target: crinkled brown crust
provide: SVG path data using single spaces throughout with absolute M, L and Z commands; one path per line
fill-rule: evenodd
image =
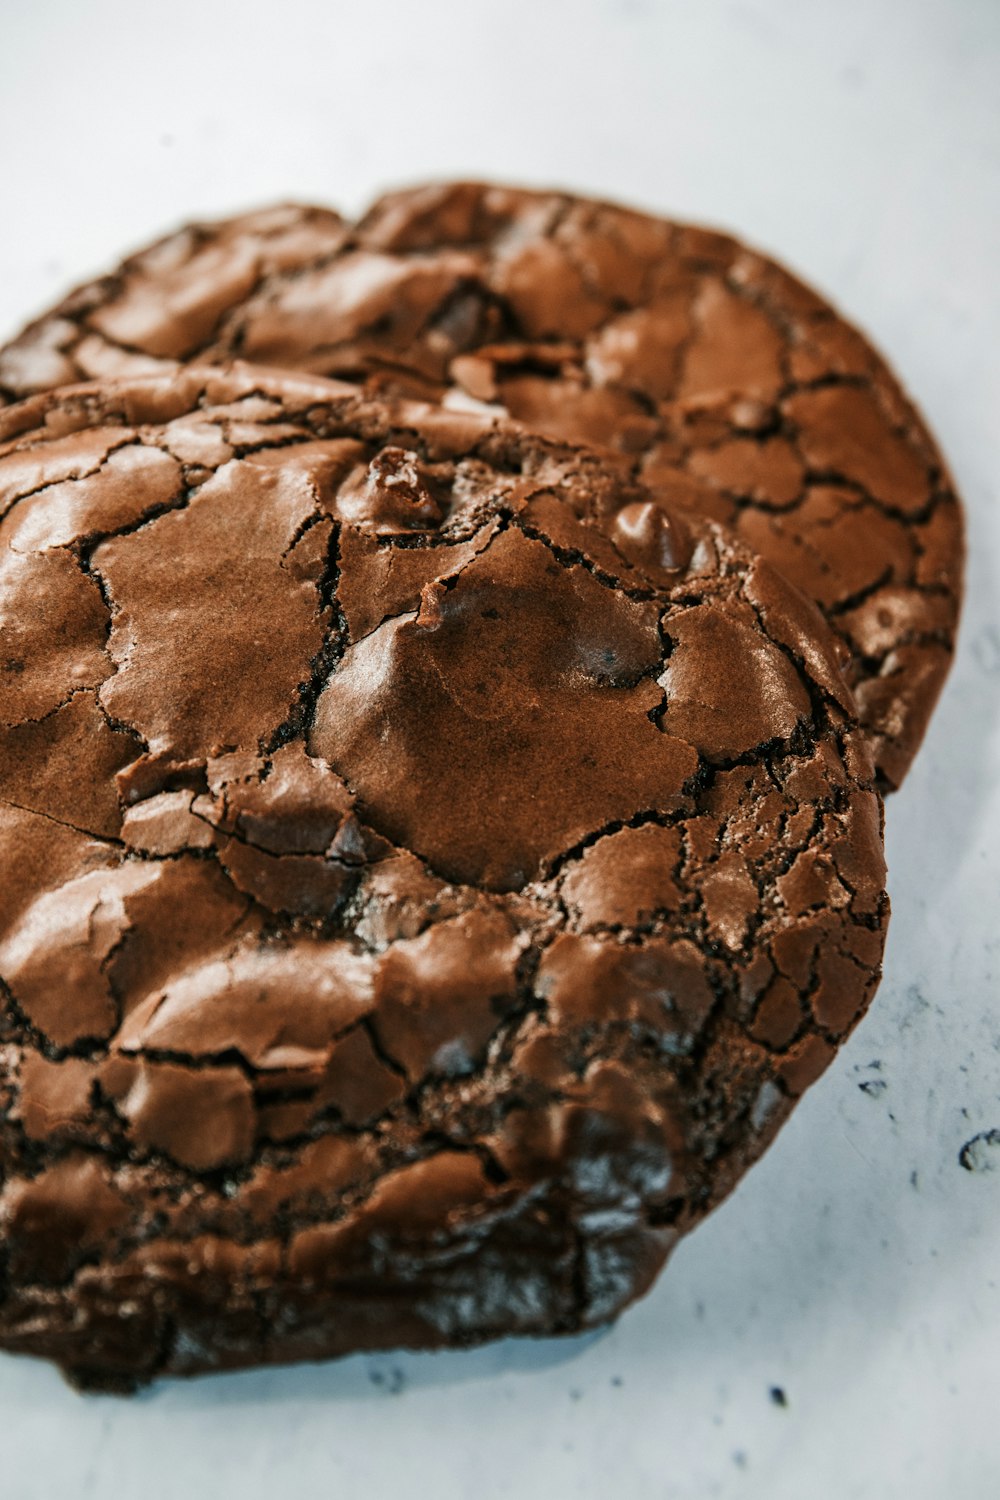
M 351 387 L 237 367 L 55 392 L 0 415 L 0 886 L 0 1346 L 53 1357 L 79 1381 L 125 1390 L 157 1375 L 326 1356 L 363 1348 L 463 1344 L 506 1333 L 558 1333 L 604 1322 L 648 1286 L 672 1245 L 732 1188 L 864 1010 L 877 983 L 887 914 L 878 791 L 829 635 L 814 608 L 714 522 L 677 521 L 633 481 L 592 455 L 474 416 L 368 399 Z M 481 744 L 504 775 L 483 783 Z
M 173 359 L 220 361 L 236 356 L 440 398 L 449 389 L 504 408 L 521 421 L 556 438 L 601 444 L 617 452 L 637 476 L 732 527 L 820 605 L 851 653 L 850 676 L 883 785 L 898 786 L 920 743 L 951 660 L 962 587 L 964 529 L 952 481 L 929 433 L 891 373 L 863 338 L 823 301 L 773 262 L 725 236 L 568 195 L 459 183 L 389 194 L 354 229 L 321 209 L 285 207 L 186 229 L 126 261 L 121 270 L 82 289 L 0 352 L 0 395 L 17 396 L 75 379 L 141 371 Z

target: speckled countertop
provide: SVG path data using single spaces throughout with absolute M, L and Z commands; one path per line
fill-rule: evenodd
M 735 1197 L 680 1249 L 655 1291 L 608 1333 L 575 1341 L 496 1345 L 467 1355 L 391 1356 L 161 1386 L 131 1402 L 73 1396 L 53 1369 L 0 1355 L 0 1492 L 6 1500 L 240 1495 L 245 1500 L 291 1492 L 386 1496 L 721 1500 L 990 1500 L 1000 1492 L 1000 392 L 1000 9 L 994 0 L 843 0 L 836 6 L 789 0 L 432 0 L 378 4 L 178 0 L 167 10 L 108 0 L 3 6 L 0 54 L 0 335 L 9 334 L 66 287 L 175 223 L 287 196 L 330 202 L 349 212 L 391 183 L 460 173 L 573 187 L 732 229 L 791 264 L 869 330 L 903 376 L 941 440 L 969 509 L 968 597 L 958 659 L 921 759 L 887 811 L 893 920 L 882 989 L 868 1018 Z

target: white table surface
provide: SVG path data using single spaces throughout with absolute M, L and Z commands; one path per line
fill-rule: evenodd
M 0 1356 L 0 1492 L 5 1500 L 337 1494 L 341 1497 L 722 1500 L 992 1500 L 1000 1494 L 1000 1147 L 981 1144 L 963 1170 L 962 1145 L 1000 1122 L 1000 2 L 988 0 L 365 0 L 171 0 L 0 0 L 0 337 L 74 283 L 181 220 L 293 196 L 357 211 L 377 189 L 421 177 L 469 174 L 573 187 L 730 228 L 786 260 L 867 327 L 901 372 L 939 435 L 969 509 L 968 599 L 957 661 L 921 759 L 887 814 L 893 920 L 882 989 L 868 1018 L 732 1201 L 680 1248 L 654 1292 L 603 1336 L 434 1356 L 389 1356 L 159 1386 L 133 1401 L 75 1396 L 46 1365 Z

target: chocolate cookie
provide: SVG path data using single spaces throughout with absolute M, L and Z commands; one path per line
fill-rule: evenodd
M 0 353 L 0 388 L 16 396 L 74 378 L 140 369 L 167 358 L 217 361 L 233 357 L 378 383 L 437 398 L 451 390 L 497 406 L 550 436 L 605 445 L 671 501 L 700 509 L 729 525 L 816 601 L 850 651 L 850 678 L 884 786 L 898 785 L 918 747 L 950 662 L 961 594 L 963 543 L 960 508 L 941 456 L 895 379 L 867 342 L 824 302 L 774 263 L 722 235 L 563 195 L 458 183 L 384 197 L 354 231 L 319 210 L 286 208 L 180 232 L 74 296 Z
M 673 1244 L 732 1188 L 864 1010 L 877 982 L 887 914 L 874 768 L 823 620 L 778 574 L 712 521 L 678 517 L 599 457 L 469 414 L 374 400 L 350 386 L 241 368 L 63 389 L 0 413 L 0 1335 L 0 1347 L 53 1357 L 78 1381 L 128 1388 L 150 1377 L 386 1347 L 460 1345 L 508 1333 L 561 1333 L 605 1322 L 648 1286 Z

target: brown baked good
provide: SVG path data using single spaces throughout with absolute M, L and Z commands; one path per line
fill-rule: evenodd
M 821 299 L 773 262 L 726 236 L 568 195 L 459 183 L 389 194 L 353 229 L 323 210 L 282 208 L 186 229 L 125 262 L 119 271 L 84 288 L 0 352 L 0 390 L 14 396 L 76 378 L 148 368 L 167 359 L 222 361 L 233 355 L 438 397 L 451 390 L 500 407 L 554 437 L 604 445 L 673 503 L 694 506 L 723 521 L 816 601 L 850 651 L 849 674 L 884 786 L 898 786 L 918 746 L 951 660 L 962 584 L 963 535 L 960 508 L 940 452 L 898 383 L 868 342 Z
M 779 575 L 711 521 L 677 516 L 599 457 L 476 416 L 366 398 L 357 388 L 243 368 L 143 378 L 47 393 L 0 415 L 0 1347 L 55 1358 L 78 1382 L 127 1389 L 155 1376 L 396 1346 L 463 1344 L 507 1333 L 559 1333 L 604 1322 L 647 1287 L 670 1249 L 750 1166 L 864 1009 L 878 979 L 887 910 L 874 768 L 823 620 Z

